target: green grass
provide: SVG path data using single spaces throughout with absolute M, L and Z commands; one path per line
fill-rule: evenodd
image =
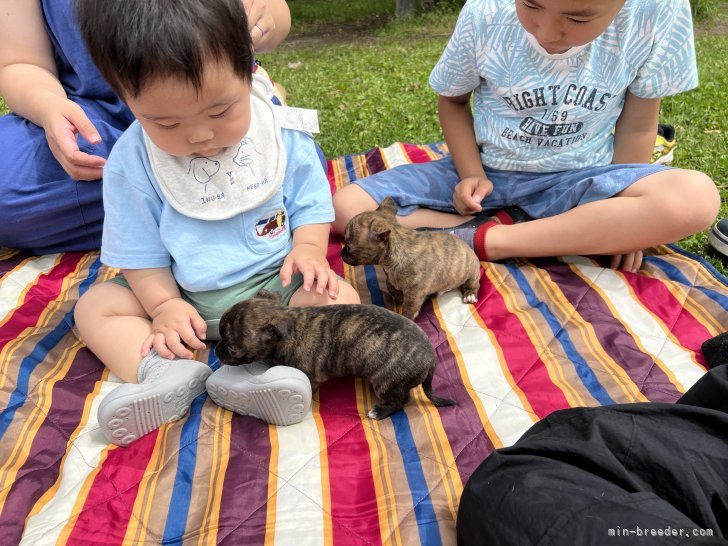
M 724 4 L 723 0 L 691 0 L 691 8 L 695 19 L 699 21 L 716 16 L 721 8 L 721 4 Z
M 442 139 L 436 112 L 436 96 L 427 83 L 430 70 L 441 54 L 455 21 L 455 16 L 441 15 L 388 26 L 375 32 L 365 40 L 360 38 L 356 43 L 337 42 L 319 47 L 300 47 L 293 41 L 262 57 L 263 65 L 274 78 L 287 88 L 289 104 L 318 109 L 321 132 L 317 140 L 328 157 L 367 150 L 373 146 L 390 144 L 395 141 L 430 142 Z
M 663 103 L 661 118 L 666 122 L 670 122 L 677 127 L 678 148 L 675 155 L 675 166 L 700 170 L 710 175 L 719 187 L 723 203 L 719 217 L 728 217 L 728 135 L 728 111 L 725 107 L 728 97 L 728 60 L 722 52 L 728 51 L 728 36 L 701 36 L 696 39 L 696 45 L 700 77 L 700 86 L 696 90 L 666 99 Z M 709 255 L 707 241 L 707 231 L 688 238 L 680 242 L 683 248 L 705 257 L 723 273 L 728 275 L 728 267 L 718 259 L 713 258 Z
M 362 18 L 385 15 L 393 15 L 396 7 L 395 0 L 370 0 L 362 1 L 320 0 L 288 0 L 288 4 L 294 29 L 298 27 L 300 23 L 337 23 L 355 21 Z

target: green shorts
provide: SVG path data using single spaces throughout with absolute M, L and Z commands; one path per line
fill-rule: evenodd
M 263 289 L 281 294 L 281 300 L 284 305 L 288 305 L 293 295 L 303 284 L 303 275 L 299 274 L 293 275 L 290 284 L 286 287 L 282 286 L 278 269 L 270 272 L 259 274 L 239 284 L 226 288 L 201 292 L 190 292 L 180 287 L 182 298 L 193 306 L 207 323 L 207 340 L 219 340 L 219 321 L 224 311 L 236 303 L 251 298 Z M 130 288 L 128 282 L 122 274 L 108 281 Z

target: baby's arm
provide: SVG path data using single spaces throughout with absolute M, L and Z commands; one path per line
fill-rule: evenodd
M 68 99 L 58 77 L 52 46 L 44 25 L 39 2 L 24 0 L 6 0 L 3 4 L 0 20 L 0 92 L 11 109 L 18 115 L 45 129 L 47 139 L 53 155 L 71 177 L 80 180 L 92 180 L 100 178 L 105 159 L 80 152 L 76 140 L 76 133 L 80 133 L 91 143 L 100 142 L 101 138 L 81 107 Z
M 177 285 L 169 267 L 131 270 L 127 269 L 122 271 L 136 297 L 152 320 L 152 332 L 142 346 L 142 356 L 146 356 L 153 346 L 161 356 L 172 359 L 176 356 L 190 360 L 194 355 L 182 342 L 195 349 L 205 349 L 205 344 L 206 324 L 194 307 L 182 299 Z
M 439 118 L 450 153 L 461 180 L 456 189 L 453 197 L 455 209 L 461 214 L 466 215 L 472 214 L 482 210 L 480 203 L 492 190 L 492 184 L 486 177 L 475 135 L 474 121 L 470 104 L 471 92 L 465 95 L 452 97 L 440 95 L 438 101 Z
M 614 151 L 612 163 L 616 164 L 635 163 L 649 163 L 654 149 L 656 133 L 658 123 L 660 103 L 660 98 L 648 99 L 643 99 L 627 91 L 623 108 L 615 126 L 614 143 Z
M 326 258 L 330 228 L 330 224 L 309 224 L 300 226 L 293 231 L 293 248 L 284 261 L 280 274 L 283 286 L 290 284 L 292 274 L 299 272 L 304 276 L 303 290 L 310 291 L 316 280 L 316 292 L 323 294 L 324 290 L 328 290 L 329 297 L 335 300 L 338 296 L 338 279 L 336 275 L 331 269 Z

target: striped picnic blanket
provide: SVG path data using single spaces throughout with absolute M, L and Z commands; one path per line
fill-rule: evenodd
M 365 417 L 374 397 L 366 382 L 353 379 L 327 381 L 316 395 L 312 413 L 299 425 L 278 428 L 249 417 L 237 416 L 200 396 L 185 419 L 165 426 L 124 448 L 107 445 L 97 427 L 96 412 L 100 400 L 118 385 L 73 333 L 73 306 L 81 293 L 115 273 L 100 265 L 97 253 L 71 253 L 29 257 L 10 251 L 0 252 L 0 539 L 1 544 L 148 544 L 303 545 L 455 544 L 454 527 L 460 493 L 471 472 L 495 448 L 510 445 L 537 420 L 560 408 L 643 401 L 673 402 L 705 372 L 700 343 L 724 330 L 728 320 L 728 281 L 703 262 L 675 247 L 659 247 L 649 253 L 639 276 L 602 268 L 596 261 L 581 257 L 483 264 L 479 303 L 463 305 L 456 290 L 428 301 L 417 320 L 435 347 L 440 361 L 433 387 L 441 396 L 457 400 L 457 407 L 438 409 L 426 402 L 419 388 L 404 411 L 378 423 Z M 443 145 L 396 145 L 328 162 L 332 190 L 369 173 L 409 161 L 424 161 L 443 156 Z M 332 238 L 329 255 L 333 268 L 356 286 L 365 302 L 390 306 L 381 271 L 371 266 L 350 268 L 339 257 L 340 242 Z M 220 366 L 212 349 L 197 356 L 214 367 Z

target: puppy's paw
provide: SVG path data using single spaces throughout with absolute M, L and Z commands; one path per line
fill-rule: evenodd
M 376 406 L 369 410 L 368 414 L 366 415 L 371 419 L 378 420 L 380 417 L 378 415 L 377 407 Z
M 462 302 L 466 304 L 472 304 L 477 303 L 478 299 L 478 298 L 477 294 L 473 293 L 474 294 L 469 294 L 463 295 Z
M 381 420 L 387 418 L 397 411 L 403 408 L 400 406 L 392 406 L 385 404 L 377 404 L 368 411 L 367 415 L 370 419 Z

